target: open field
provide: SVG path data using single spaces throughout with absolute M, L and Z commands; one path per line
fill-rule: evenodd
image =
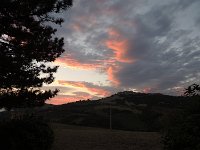
M 162 145 L 160 143 L 160 136 L 158 133 L 154 132 L 132 132 L 128 131 L 114 130 L 94 128 L 85 127 L 73 126 L 58 124 L 53 124 L 52 126 L 55 132 L 55 142 L 53 146 L 53 150 L 161 150 Z

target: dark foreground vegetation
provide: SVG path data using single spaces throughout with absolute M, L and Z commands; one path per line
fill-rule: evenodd
M 53 131 L 50 127 L 43 119 L 32 116 L 23 116 L 23 118 L 1 121 L 0 124 L 0 139 L 1 147 L 2 149 L 11 150 L 50 150 L 54 140 L 54 135 Z
M 98 128 L 85 127 L 77 126 L 73 126 L 61 124 L 52 124 L 52 128 L 54 129 L 55 135 L 55 142 L 54 142 L 52 150 L 162 150 L 161 137 L 162 136 L 158 133 L 154 132 L 137 132 L 127 131 L 117 130 L 113 130 Z
M 200 149 L 200 86 L 196 84 L 193 84 L 186 89 L 185 95 L 190 97 L 189 101 L 180 112 L 177 112 L 172 116 L 168 119 L 170 123 L 167 127 L 163 129 L 164 131 L 163 140 L 164 148 L 167 150 L 196 150 Z
M 64 39 L 56 36 L 56 29 L 55 25 L 61 25 L 64 20 L 57 15 L 55 15 L 66 10 L 72 5 L 72 0 L 1 0 L 0 3 L 0 109 L 3 108 L 9 111 L 16 108 L 30 108 L 44 105 L 46 100 L 53 97 L 57 94 L 58 90 L 42 90 L 41 87 L 45 84 L 51 84 L 54 80 L 53 74 L 57 72 L 58 66 L 49 66 L 47 63 L 55 61 L 64 51 L 63 47 L 64 45 Z M 8 116 L 1 118 L 0 127 L 0 149 L 11 150 L 46 150 L 50 149 L 53 138 L 53 133 L 47 123 L 38 119 L 27 117 L 23 111 L 19 117 L 17 112 L 13 111 L 16 117 L 10 116 L 8 111 Z
M 121 140 L 121 149 L 126 149 L 126 145 L 138 147 L 138 150 L 149 149 L 183 150 L 199 150 L 200 132 L 200 102 L 199 95 L 185 96 L 171 96 L 159 94 L 153 94 L 135 93 L 130 91 L 126 91 L 115 94 L 109 97 L 94 101 L 90 100 L 71 103 L 58 106 L 51 105 L 47 105 L 33 109 L 15 109 L 15 114 L 22 114 L 26 112 L 34 114 L 38 116 L 42 116 L 46 122 L 53 123 L 58 123 L 57 125 L 53 125 L 56 140 L 54 146 L 55 150 L 64 148 L 63 146 L 68 145 L 69 149 L 75 149 L 70 145 L 83 144 L 84 141 L 90 143 L 85 145 L 86 150 L 89 145 L 94 149 L 113 142 L 113 143 L 120 142 L 114 146 L 119 147 Z M 2 112 L 0 115 L 1 121 L 9 117 L 9 112 Z M 139 146 L 143 145 L 139 142 L 142 139 L 146 141 L 143 144 L 147 145 L 142 148 Z M 148 143 L 157 143 L 157 146 L 148 147 Z M 91 128 L 85 128 L 80 126 L 95 127 L 96 131 Z M 114 141 L 109 141 L 111 135 L 115 139 Z M 150 138 L 144 139 L 140 136 L 146 136 Z M 114 132 L 109 131 L 111 127 Z M 126 133 L 130 134 L 131 137 L 127 136 Z M 135 140 L 137 144 L 133 145 Z M 133 139 L 131 142 L 128 138 Z M 157 141 L 151 141 L 152 139 Z M 115 130 L 120 130 L 119 132 Z M 43 138 L 50 137 L 48 136 Z

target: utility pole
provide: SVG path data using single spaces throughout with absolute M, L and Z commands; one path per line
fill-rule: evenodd
M 110 115 L 109 119 L 110 123 L 110 130 L 112 130 L 112 114 L 111 103 L 110 105 Z

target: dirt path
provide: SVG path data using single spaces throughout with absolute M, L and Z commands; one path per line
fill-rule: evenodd
M 54 124 L 53 127 L 55 131 L 55 142 L 52 150 L 161 150 L 160 137 L 160 135 L 156 133 L 148 132 L 134 132 L 124 131 L 114 130 L 112 131 L 104 129 L 93 128 L 79 127 Z

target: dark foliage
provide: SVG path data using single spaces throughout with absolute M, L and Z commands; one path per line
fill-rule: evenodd
M 51 67 L 46 64 L 48 62 L 52 62 L 64 52 L 63 45 L 64 45 L 63 38 L 59 38 L 55 37 L 56 29 L 51 25 L 55 24 L 60 25 L 64 22 L 62 18 L 55 17 L 51 14 L 59 13 L 68 8 L 72 5 L 72 0 L 5 0 L 1 0 L 0 3 L 0 70 L 0 108 L 4 107 L 8 109 L 15 107 L 22 107 L 39 106 L 44 104 L 45 100 L 54 96 L 55 96 L 58 90 L 52 91 L 43 91 L 40 89 L 44 83 L 48 84 L 52 83 L 54 79 L 53 75 L 57 70 L 58 66 Z
M 185 89 L 185 93 L 183 93 L 187 96 L 199 96 L 200 94 L 200 85 L 196 84 L 192 84 L 192 85 Z
M 190 99 L 186 106 L 184 107 L 183 111 L 178 113 L 174 114 L 173 118 L 170 123 L 168 127 L 168 128 L 165 129 L 163 138 L 163 142 L 166 150 L 199 150 L 200 148 L 200 96 L 195 92 L 199 91 L 199 85 L 195 84 L 193 84 L 187 88 L 185 92 L 186 96 L 190 96 Z
M 54 139 L 54 135 L 53 132 L 47 123 L 46 123 L 40 118 L 35 117 L 31 116 L 26 116 L 20 119 L 16 119 L 0 123 L 0 145 L 1 149 L 12 150 L 49 150 L 51 147 Z
M 189 114 L 191 115 L 184 114 L 187 116 L 181 116 L 182 118 L 177 121 L 179 122 L 177 122 L 168 128 L 165 132 L 163 139 L 163 143 L 165 147 L 166 150 L 199 150 L 200 148 L 200 126 L 200 114 Z
M 160 121 L 159 123 L 159 118 L 161 118 L 162 114 L 155 111 L 150 108 L 147 107 L 146 109 L 145 107 L 144 111 L 143 109 L 141 114 L 140 117 L 141 119 L 144 123 L 147 131 L 159 131 L 161 128 Z

